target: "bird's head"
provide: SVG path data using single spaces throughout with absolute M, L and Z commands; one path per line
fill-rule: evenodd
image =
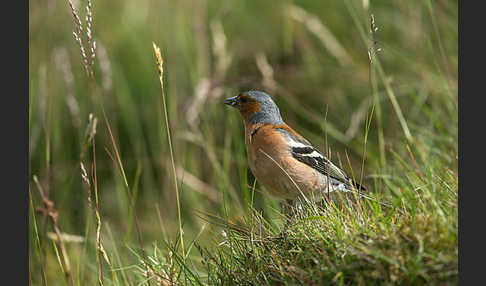
M 278 106 L 275 103 L 269 95 L 261 91 L 246 91 L 248 92 L 243 92 L 236 96 L 226 99 L 224 103 L 238 109 L 246 123 L 257 124 L 263 124 L 270 123 L 278 125 L 283 123 Z

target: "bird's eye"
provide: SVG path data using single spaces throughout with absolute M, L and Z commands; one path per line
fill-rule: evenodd
M 245 97 L 241 97 L 240 100 L 242 103 L 245 103 L 249 100 Z

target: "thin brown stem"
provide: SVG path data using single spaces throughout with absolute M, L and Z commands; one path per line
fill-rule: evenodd
M 424 177 L 420 169 L 408 144 L 406 144 L 406 147 L 411 158 L 416 169 L 418 175 L 423 183 L 426 184 Z
M 61 265 L 63 271 L 67 282 L 74 286 L 74 280 L 71 273 L 69 259 L 67 253 L 61 234 L 58 224 L 58 214 L 53 202 L 49 200 L 45 192 L 39 182 L 36 176 L 34 176 L 34 182 L 35 182 L 42 200 L 44 207 L 38 209 L 40 212 L 45 214 L 49 219 L 54 230 L 56 237 L 56 244 L 59 250 Z

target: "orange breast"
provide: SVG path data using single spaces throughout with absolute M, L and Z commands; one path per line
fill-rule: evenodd
M 252 172 L 260 183 L 270 195 L 280 198 L 293 199 L 298 196 L 301 192 L 306 195 L 323 187 L 321 175 L 315 170 L 293 158 L 286 142 L 280 132 L 271 125 L 260 125 L 246 127 L 246 142 L 249 166 Z M 252 134 L 258 127 L 258 131 L 252 135 Z

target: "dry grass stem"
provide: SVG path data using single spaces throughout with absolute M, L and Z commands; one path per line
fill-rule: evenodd
M 259 70 L 263 77 L 263 85 L 268 91 L 271 94 L 277 90 L 278 86 L 278 85 L 274 78 L 274 72 L 272 67 L 268 61 L 267 57 L 266 56 L 263 52 L 259 52 L 255 57 L 257 66 Z
M 215 80 L 219 80 L 225 77 L 227 70 L 231 63 L 232 59 L 228 52 L 227 47 L 227 40 L 221 21 L 215 20 L 210 23 L 211 33 L 212 33 L 213 47 L 213 52 L 216 58 L 216 66 L 215 71 L 213 77 Z
M 219 199 L 218 191 L 211 186 L 201 180 L 183 168 L 177 165 L 177 176 L 180 180 L 184 179 L 184 184 L 188 185 L 192 189 L 199 193 L 203 194 L 208 199 L 212 202 L 216 203 L 220 202 L 220 197 Z
M 74 81 L 74 77 L 71 68 L 69 56 L 66 47 L 59 47 L 54 50 L 54 61 L 57 69 L 59 73 L 61 73 L 64 80 L 67 93 L 65 98 L 67 106 L 70 112 L 73 126 L 75 129 L 79 128 L 81 124 L 80 111 L 79 103 L 78 102 L 74 95 L 73 87 Z
M 61 265 L 64 274 L 67 282 L 74 286 L 74 281 L 70 267 L 69 257 L 68 257 L 64 242 L 62 238 L 61 232 L 58 225 L 58 213 L 54 206 L 54 204 L 47 196 L 39 182 L 36 176 L 34 174 L 33 179 L 37 187 L 42 200 L 44 206 L 37 210 L 46 216 L 50 219 L 53 228 L 57 237 L 56 244 L 59 250 Z
M 290 17 L 299 22 L 303 23 L 309 31 L 316 35 L 323 44 L 329 51 L 340 63 L 341 65 L 346 66 L 354 65 L 354 64 L 350 56 L 329 29 L 320 21 L 318 17 L 308 12 L 301 8 L 294 5 L 289 5 L 288 9 L 288 13 Z
M 194 96 L 190 103 L 186 113 L 186 119 L 189 125 L 193 129 L 198 129 L 199 117 L 200 112 L 203 108 L 204 103 L 209 99 L 215 99 L 220 98 L 223 94 L 223 89 L 218 85 L 224 81 L 229 67 L 231 63 L 232 58 L 227 49 L 227 39 L 222 24 L 220 20 L 213 20 L 210 24 L 210 28 L 212 36 L 212 50 L 215 57 L 215 68 L 210 77 L 204 77 L 199 79 L 194 89 Z
M 101 71 L 102 77 L 102 86 L 106 94 L 112 91 L 113 87 L 112 77 L 113 71 L 112 73 L 112 68 L 106 49 L 102 43 L 97 44 L 97 54 L 99 61 L 99 66 Z
M 80 243 L 84 242 L 84 237 L 77 235 L 60 232 L 60 239 L 65 242 L 70 243 Z M 56 233 L 50 232 L 47 233 L 48 238 L 57 242 L 59 240 L 59 236 Z
M 426 182 L 422 173 L 418 165 L 412 152 L 408 144 L 406 144 L 406 147 L 409 154 L 411 158 L 418 175 L 423 183 L 426 184 Z

